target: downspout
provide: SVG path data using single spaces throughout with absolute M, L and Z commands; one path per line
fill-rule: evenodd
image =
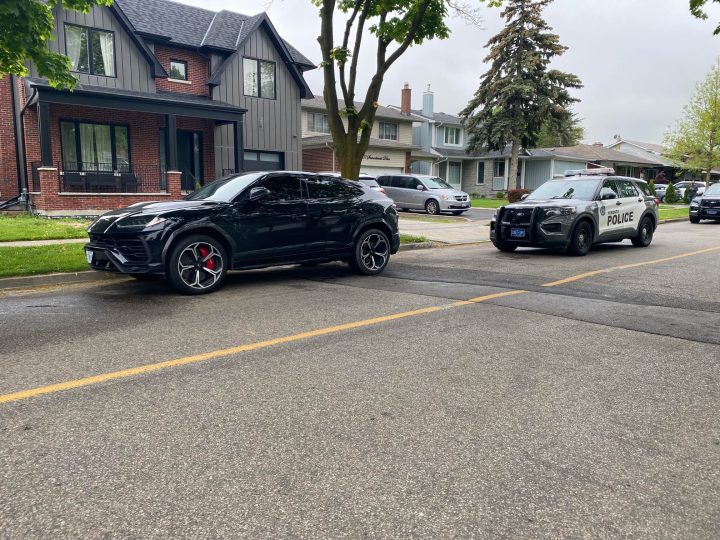
M 14 132 L 15 140 L 15 152 L 17 172 L 18 190 L 18 194 L 22 195 L 27 188 L 27 173 L 25 161 L 24 134 L 22 115 L 25 109 L 18 111 L 19 106 L 16 85 L 17 80 L 15 75 L 10 75 L 10 85 Z
M 33 105 L 37 102 L 38 92 L 38 88 L 33 88 L 33 93 L 19 112 L 19 125 L 20 137 L 15 140 L 19 142 L 19 147 L 21 150 L 18 155 L 22 155 L 23 174 L 25 189 L 29 192 L 27 181 L 27 167 L 26 156 L 25 141 L 24 118 L 24 114 L 29 106 Z M 27 209 L 30 210 L 30 204 L 29 197 L 27 197 Z

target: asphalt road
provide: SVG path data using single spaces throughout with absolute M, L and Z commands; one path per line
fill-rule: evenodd
M 0 295 L 0 538 L 117 537 L 149 538 L 288 537 L 718 538 L 720 522 L 720 225 L 675 223 L 661 226 L 651 248 L 637 249 L 626 243 L 601 247 L 582 259 L 536 250 L 500 254 L 490 245 L 411 251 L 396 256 L 382 277 L 354 277 L 338 264 L 311 269 L 292 267 L 235 274 L 218 294 L 192 298 L 177 296 L 161 283 L 116 282 Z M 110 380 L 78 379 L 115 372 Z

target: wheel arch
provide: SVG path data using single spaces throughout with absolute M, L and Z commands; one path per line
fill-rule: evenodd
M 586 222 L 590 225 L 593 232 L 593 245 L 599 237 L 599 224 L 594 217 L 589 213 L 582 213 L 576 220 L 573 226 L 571 234 L 569 240 L 571 239 L 577 228 L 581 223 Z
M 653 211 L 648 209 L 643 214 L 640 219 L 638 223 L 638 232 L 639 234 L 640 224 L 643 222 L 641 221 L 647 217 L 651 218 L 650 219 L 653 224 L 653 231 L 657 229 L 658 225 L 658 220 L 655 215 Z
M 379 228 L 388 236 L 388 240 L 392 241 L 393 233 L 391 229 L 387 224 L 382 221 L 370 221 L 362 224 L 358 226 L 353 237 L 353 244 L 361 234 L 367 230 L 373 228 Z
M 166 243 L 162 253 L 163 264 L 165 264 L 172 248 L 179 241 L 189 236 L 198 235 L 203 235 L 208 236 L 219 241 L 225 250 L 228 257 L 228 268 L 232 267 L 233 254 L 235 249 L 234 243 L 226 234 L 217 228 L 209 225 L 196 226 L 184 228 L 173 233 Z

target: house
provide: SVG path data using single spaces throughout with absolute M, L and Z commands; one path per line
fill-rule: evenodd
M 368 148 L 361 162 L 361 172 L 374 175 L 410 172 L 411 151 L 418 149 L 412 143 L 412 129 L 413 121 L 410 115 L 384 106 L 378 106 Z M 301 119 L 302 130 L 303 166 L 307 172 L 340 171 L 340 164 L 334 151 L 328 123 L 325 101 L 321 96 L 309 99 L 303 99 Z M 360 108 L 363 104 L 356 102 L 356 108 Z
M 266 13 L 250 16 L 223 10 L 218 12 L 165 0 L 117 0 L 109 7 L 95 7 L 86 14 L 55 7 L 55 38 L 48 47 L 69 56 L 79 84 L 74 92 L 55 90 L 31 64 L 28 78 L 4 77 L 0 82 L 0 141 L 4 141 L 0 174 L 0 200 L 7 199 L 26 186 L 37 210 L 45 214 L 94 213 L 138 201 L 171 198 L 235 170 L 302 169 L 300 101 L 313 96 L 302 75 L 315 65 L 281 38 Z

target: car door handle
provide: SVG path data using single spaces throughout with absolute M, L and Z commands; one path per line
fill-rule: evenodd
M 618 201 L 614 204 L 616 204 L 616 206 L 622 205 L 622 202 L 620 201 Z

